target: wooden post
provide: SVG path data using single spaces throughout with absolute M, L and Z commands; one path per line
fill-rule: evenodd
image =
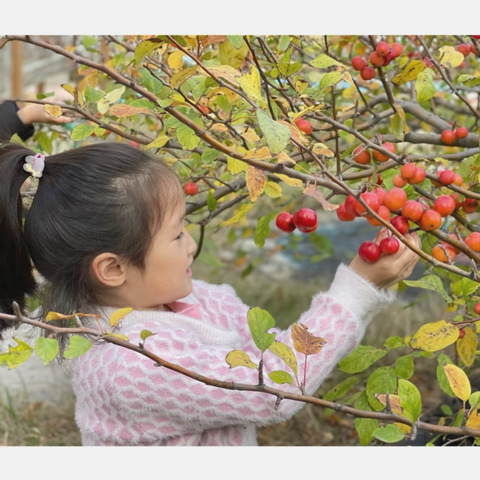
M 23 43 L 18 41 L 12 41 L 11 58 L 11 63 L 12 67 L 11 74 L 11 98 L 17 98 L 21 96 L 23 88 L 22 81 L 23 50 Z

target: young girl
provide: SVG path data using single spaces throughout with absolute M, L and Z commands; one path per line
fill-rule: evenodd
M 134 345 L 141 341 L 140 332 L 146 328 L 155 334 L 147 339 L 146 348 L 165 360 L 213 379 L 254 385 L 258 383 L 258 371 L 242 367 L 230 369 L 224 358 L 234 349 L 245 350 L 253 361 L 258 362 L 259 352 L 252 339 L 247 322 L 247 307 L 230 286 L 209 284 L 192 278 L 191 266 L 197 245 L 184 226 L 185 200 L 181 185 L 173 171 L 160 161 L 135 148 L 119 143 L 101 143 L 50 156 L 45 159 L 37 155 L 37 162 L 32 169 L 33 152 L 21 146 L 7 145 L 0 149 L 0 307 L 5 312 L 11 312 L 13 299 L 23 307 L 25 296 L 36 291 L 31 261 L 48 283 L 48 298 L 44 301 L 42 315 L 49 311 L 99 313 L 108 326 L 109 315 L 117 309 L 131 306 L 134 310 L 123 319 L 120 330 Z M 255 427 L 285 421 L 302 408 L 303 402 L 283 399 L 276 410 L 274 397 L 266 393 L 228 390 L 206 385 L 181 374 L 158 366 L 144 356 L 103 341 L 97 341 L 87 353 L 72 361 L 71 376 L 76 398 L 76 419 L 85 445 L 257 445 Z M 401 244 L 399 252 L 368 265 L 357 256 L 349 266 L 340 265 L 329 291 L 315 295 L 309 309 L 297 320 L 313 334 L 327 340 L 320 354 L 309 356 L 305 390 L 311 396 L 336 364 L 359 344 L 372 317 L 393 301 L 394 293 L 386 289 L 410 275 L 419 257 Z M 41 169 L 37 194 L 21 229 L 19 191 L 24 181 Z M 264 355 L 264 371 L 284 370 L 287 366 L 268 349 Z M 277 339 L 293 348 L 290 328 L 284 331 L 273 329 Z M 265 374 L 265 384 L 289 392 L 299 393 L 298 389 L 289 385 L 277 386 Z M 414 234 L 407 237 L 419 247 L 419 237 Z M 299 357 L 299 370 L 303 372 L 303 360 Z

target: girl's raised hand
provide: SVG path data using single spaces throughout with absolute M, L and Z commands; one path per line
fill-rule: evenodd
M 24 125 L 30 125 L 35 123 L 56 124 L 63 124 L 73 122 L 74 120 L 73 118 L 63 114 L 56 118 L 51 117 L 46 111 L 44 104 L 37 104 L 31 103 L 26 105 L 22 108 L 18 110 L 17 114 L 20 119 Z M 52 101 L 59 101 L 54 98 L 52 98 Z
M 387 288 L 409 277 L 420 257 L 401 242 L 397 254 L 383 255 L 374 263 L 368 263 L 363 260 L 357 255 L 348 266 L 361 276 L 375 285 L 379 288 Z M 421 248 L 421 241 L 419 236 L 415 233 L 405 235 L 405 238 L 416 247 Z M 386 229 L 377 236 L 376 243 L 378 243 L 389 234 Z

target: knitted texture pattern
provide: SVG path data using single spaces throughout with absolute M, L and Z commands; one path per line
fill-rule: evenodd
M 281 422 L 293 416 L 303 406 L 302 402 L 284 399 L 275 410 L 276 397 L 265 393 L 228 390 L 206 385 L 177 372 L 155 365 L 153 361 L 140 354 L 115 345 L 99 341 L 88 352 L 74 361 L 71 380 L 77 399 L 75 417 L 81 432 L 83 445 L 183 445 L 188 446 L 257 445 L 255 427 Z M 209 284 L 194 279 L 192 293 L 181 301 L 194 306 L 184 312 L 132 311 L 122 322 L 120 330 L 134 344 L 141 342 L 140 332 L 145 329 L 155 334 L 146 339 L 145 348 L 167 361 L 213 379 L 253 385 L 258 383 L 258 370 L 244 367 L 230 368 L 225 359 L 230 351 L 237 349 L 245 351 L 253 362 L 258 363 L 261 353 L 253 342 L 247 322 L 248 306 L 243 303 L 230 286 Z M 340 265 L 329 291 L 313 297 L 310 308 L 297 319 L 314 335 L 323 337 L 326 341 L 321 353 L 307 357 L 306 393 L 313 394 L 337 363 L 360 343 L 370 319 L 395 298 L 395 293 L 378 289 L 344 265 Z M 299 394 L 298 388 L 290 385 L 277 385 L 268 378 L 268 372 L 290 369 L 281 359 L 268 350 L 264 354 L 265 385 Z M 286 330 L 272 329 L 277 339 L 294 350 L 290 327 Z M 303 379 L 304 355 L 297 354 L 299 377 Z M 115 309 L 104 308 L 105 322 Z

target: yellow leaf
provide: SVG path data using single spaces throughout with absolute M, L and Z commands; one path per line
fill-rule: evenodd
M 220 63 L 223 65 L 229 65 L 234 68 L 238 68 L 243 63 L 248 52 L 249 51 L 248 46 L 245 41 L 239 49 L 237 49 L 227 40 L 219 45 L 219 53 Z
M 444 46 L 439 49 L 439 53 L 435 56 L 439 61 L 440 65 L 446 68 L 454 68 L 460 65 L 464 60 L 464 56 L 453 47 L 451 46 Z
M 478 409 L 474 409 L 470 414 L 468 418 L 465 426 L 468 428 L 476 429 L 480 429 L 480 413 L 479 415 Z
M 448 380 L 450 386 L 454 394 L 459 398 L 465 402 L 468 400 L 471 394 L 471 386 L 468 378 L 464 371 L 455 365 L 453 364 L 444 364 L 443 367 Z
M 282 189 L 280 185 L 276 183 L 268 180 L 265 186 L 265 194 L 271 198 L 277 198 L 282 196 Z
M 275 157 L 278 161 L 279 163 L 283 163 L 290 162 L 294 164 L 296 164 L 295 160 L 293 159 L 287 154 L 283 151 L 280 154 Z
M 61 116 L 62 114 L 62 109 L 60 106 L 52 105 L 49 104 L 44 106 L 45 110 L 48 114 L 50 116 L 54 118 L 57 118 Z
M 178 50 L 170 54 L 167 61 L 169 66 L 174 70 L 179 70 L 183 65 L 183 58 L 184 54 L 182 51 Z
M 298 372 L 298 367 L 296 358 L 294 352 L 285 344 L 276 340 L 271 344 L 270 343 L 269 349 L 276 355 L 280 358 L 291 368 L 296 376 Z
M 196 66 L 181 70 L 173 75 L 170 80 L 170 86 L 172 90 L 178 87 L 185 81 L 196 73 L 197 69 L 197 67 Z
M 335 156 L 334 152 L 328 148 L 325 144 L 321 143 L 316 143 L 313 148 L 313 152 L 318 155 L 323 155 L 328 158 L 331 158 Z
M 114 337 L 118 338 L 127 342 L 129 341 L 129 339 L 126 335 L 117 333 L 108 333 L 104 334 L 104 337 Z
M 241 134 L 242 137 L 249 142 L 253 142 L 252 143 L 256 142 L 260 140 L 260 137 L 256 134 L 254 130 L 250 128 L 247 128 L 245 132 Z
M 403 417 L 403 408 L 401 407 L 399 397 L 396 395 L 388 394 L 390 406 L 392 412 L 398 415 L 402 415 Z M 385 394 L 379 394 L 375 395 L 375 397 L 379 402 L 386 406 L 387 406 L 387 395 Z
M 395 108 L 398 114 L 402 120 L 403 122 L 403 132 L 404 134 L 408 134 L 409 132 L 409 128 L 406 121 L 405 113 L 402 107 L 396 103 L 394 103 Z
M 310 143 L 306 136 L 304 136 L 298 128 L 285 121 L 281 120 L 278 120 L 278 123 L 285 125 L 289 128 L 291 133 L 291 137 L 297 141 L 306 144 Z
M 234 368 L 239 366 L 243 366 L 254 369 L 258 366 L 254 363 L 253 363 L 246 352 L 239 350 L 233 350 L 227 354 L 226 358 L 226 362 L 230 365 L 230 368 Z
M 392 83 L 397 86 L 404 84 L 411 81 L 415 80 L 420 73 L 426 68 L 423 61 L 417 60 L 413 60 L 406 66 L 402 73 L 399 74 L 392 78 Z
M 251 65 L 249 73 L 246 73 L 238 78 L 238 83 L 243 91 L 252 99 L 262 102 L 264 101 L 261 94 L 261 79 L 260 74 L 258 70 L 255 66 Z
M 117 310 L 111 314 L 110 319 L 110 326 L 114 326 L 122 319 L 134 309 L 130 307 L 126 308 L 117 309 Z
M 235 86 L 238 86 L 237 78 L 241 76 L 241 73 L 230 65 L 219 65 L 221 66 L 209 67 L 208 71 L 216 77 L 226 80 Z M 198 73 L 208 76 L 208 75 L 203 69 Z
M 254 205 L 255 204 L 251 203 L 249 204 L 245 204 L 241 206 L 232 218 L 228 220 L 221 223 L 220 226 L 221 227 L 229 226 L 234 224 L 240 221 L 251 209 Z
M 228 131 L 228 128 L 223 124 L 216 124 L 210 129 L 216 131 L 221 132 L 223 133 Z
M 72 95 L 76 100 L 81 107 L 83 107 L 84 103 L 83 97 L 79 91 L 75 89 L 76 88 L 72 86 L 67 84 L 61 84 L 62 88 Z
M 324 104 L 320 104 L 318 105 L 313 105 L 306 108 L 294 114 L 291 118 L 292 122 L 295 122 L 298 118 L 302 117 L 308 113 L 310 113 L 320 109 L 324 107 L 326 105 Z
M 262 170 L 256 168 L 252 166 L 248 166 L 246 177 L 246 185 L 250 195 L 250 199 L 253 204 L 257 199 L 263 192 L 265 188 L 266 180 Z
M 248 165 L 248 164 L 240 160 L 234 159 L 234 158 L 227 155 L 227 167 L 229 171 L 232 175 L 235 175 L 243 171 L 247 171 Z
M 46 315 L 45 321 L 59 320 L 72 319 L 70 318 L 81 317 L 91 317 L 99 319 L 101 315 L 95 314 L 89 314 L 77 313 L 69 315 L 65 315 L 55 312 L 48 312 L 47 317 Z
M 166 135 L 160 135 L 159 137 L 147 145 L 145 146 L 145 150 L 146 150 L 153 148 L 160 148 L 164 146 L 170 139 L 171 138 Z
M 275 175 L 287 184 L 294 187 L 303 187 L 303 183 L 301 180 L 292 178 L 286 175 L 282 174 L 275 174 Z
M 340 205 L 333 204 L 327 201 L 320 190 L 314 185 L 309 185 L 303 192 L 304 195 L 310 196 L 314 198 L 321 203 L 322 207 L 327 211 L 333 211 L 339 208 Z
M 434 352 L 442 349 L 454 343 L 458 339 L 459 331 L 457 327 L 443 320 L 436 322 L 427 324 L 422 326 L 412 338 L 410 341 L 410 345 L 412 348 L 419 349 L 429 352 Z
M 109 113 L 112 115 L 120 118 L 132 116 L 141 113 L 150 113 L 148 109 L 143 107 L 135 107 L 124 104 L 118 104 L 110 106 Z
M 87 75 L 86 79 L 86 83 L 92 87 L 93 88 L 97 87 L 99 74 L 98 70 L 94 70 L 89 74 Z
M 471 327 L 466 327 L 462 330 L 464 330 L 465 334 L 463 338 L 458 338 L 456 345 L 458 353 L 461 359 L 465 364 L 468 368 L 474 363 L 475 357 L 475 353 L 478 347 L 478 338 L 476 334 Z
M 317 337 L 308 332 L 308 328 L 302 324 L 293 323 L 291 331 L 291 335 L 294 345 L 295 350 L 306 355 L 310 355 L 319 353 L 327 341 L 321 337 Z
M 247 159 L 263 160 L 272 158 L 272 156 L 268 148 L 269 147 L 260 147 L 262 148 L 249 150 L 245 155 L 244 158 Z

